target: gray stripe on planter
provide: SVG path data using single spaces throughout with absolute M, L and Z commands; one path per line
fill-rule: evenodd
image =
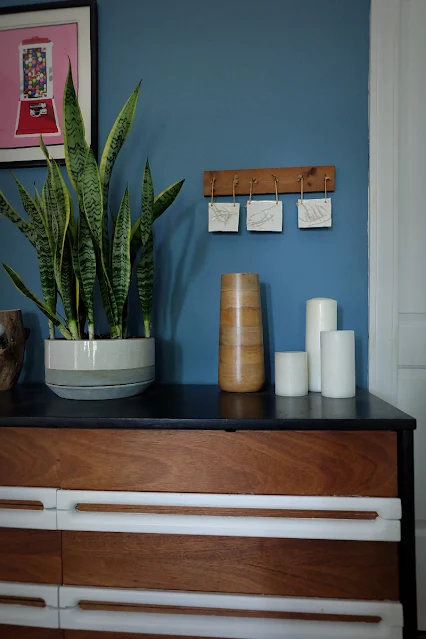
M 45 369 L 46 374 L 45 379 L 47 384 L 51 384 L 63 386 L 88 387 L 93 386 L 110 386 L 124 384 L 130 384 L 148 381 L 152 381 L 155 376 L 155 366 L 149 366 L 140 368 L 115 370 L 81 371 L 73 370 L 67 371 L 52 369 Z

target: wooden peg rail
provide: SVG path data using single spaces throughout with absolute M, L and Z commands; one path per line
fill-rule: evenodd
M 300 193 L 301 186 L 299 176 L 303 175 L 304 180 L 303 187 L 304 193 L 315 192 L 324 192 L 324 181 L 326 176 L 330 177 L 327 181 L 327 193 L 335 190 L 335 166 L 307 166 L 303 167 L 293 167 L 262 169 L 204 171 L 204 196 L 211 196 L 213 178 L 215 178 L 214 185 L 214 196 L 233 195 L 233 183 L 235 179 L 235 195 L 248 195 L 250 191 L 250 183 L 253 179 L 252 195 L 269 194 L 275 193 L 275 175 L 277 179 L 278 193 Z

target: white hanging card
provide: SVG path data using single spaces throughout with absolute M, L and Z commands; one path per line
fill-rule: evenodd
M 214 202 L 209 204 L 209 215 L 208 228 L 209 232 L 238 232 L 239 225 L 240 203 L 230 203 Z
M 282 232 L 283 224 L 283 218 L 282 201 L 267 200 L 269 201 L 247 201 L 247 231 L 259 231 Z
M 331 198 L 322 198 L 320 199 L 308 199 L 298 200 L 297 204 L 298 210 L 298 228 L 311 228 L 332 227 L 332 215 Z

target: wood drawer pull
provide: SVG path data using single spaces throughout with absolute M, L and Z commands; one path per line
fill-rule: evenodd
M 0 582 L 0 625 L 17 625 L 27 627 L 52 628 L 59 628 L 59 586 L 8 582 Z
M 4 486 L 0 488 L 0 527 L 10 528 L 56 530 L 57 526 L 56 515 L 56 501 L 57 489 L 53 488 L 12 487 Z
M 136 493 L 97 491 L 72 491 L 58 490 L 58 529 L 65 531 L 80 531 L 196 535 L 217 535 L 221 536 L 352 540 L 375 541 L 400 541 L 401 500 L 391 498 L 331 497 L 202 494 L 192 493 Z
M 42 608 L 46 607 L 46 603 L 44 599 L 36 597 L 13 596 L 1 595 L 0 593 L 0 605 L 8 605 L 6 604 L 14 605 L 19 605 Z
M 242 517 L 266 517 L 312 519 L 343 519 L 374 520 L 378 517 L 378 513 L 373 511 L 330 511 L 301 510 L 253 508 L 243 508 L 176 506 L 166 506 L 111 504 L 95 504 L 84 503 L 76 505 L 76 510 L 80 512 L 128 513 L 153 514 L 227 516 Z
M 32 501 L 24 500 L 17 500 L 9 499 L 11 500 L 4 499 L 0 501 L 0 509 L 26 510 L 30 510 L 35 511 L 44 510 L 43 503 L 37 500 Z
M 97 610 L 123 612 L 135 612 L 152 613 L 218 616 L 272 619 L 285 619 L 319 621 L 337 621 L 349 623 L 370 623 L 377 624 L 382 620 L 380 616 L 310 613 L 282 611 L 238 610 L 230 608 L 213 608 L 189 606 L 171 606 L 139 604 L 131 604 L 112 602 L 103 602 L 87 601 L 81 600 L 78 606 L 83 610 Z

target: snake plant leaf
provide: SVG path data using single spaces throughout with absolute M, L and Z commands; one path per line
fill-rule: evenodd
M 108 197 L 110 181 L 113 168 L 117 157 L 126 139 L 132 125 L 136 109 L 141 83 L 140 81 L 136 88 L 130 96 L 118 115 L 107 139 L 101 158 L 99 170 L 102 187 L 104 214 L 107 217 L 108 207 Z
M 180 191 L 185 181 L 186 180 L 180 180 L 170 186 L 155 197 L 154 200 L 153 215 L 154 221 L 160 217 L 165 210 L 173 203 Z M 137 250 L 137 244 L 141 242 L 140 233 L 140 221 L 138 219 L 132 227 L 131 237 L 134 249 Z
M 83 175 L 81 181 L 81 186 L 84 212 L 93 240 L 97 256 L 97 270 L 100 287 L 102 302 L 105 311 L 110 325 L 111 336 L 119 337 L 120 331 L 118 325 L 119 321 L 116 303 L 103 251 L 102 238 L 103 212 L 103 198 L 99 172 L 93 152 L 89 148 L 86 155 L 86 161 Z
M 154 221 L 160 217 L 164 212 L 174 201 L 178 195 L 185 181 L 184 179 L 181 180 L 171 185 L 155 197 L 154 201 L 153 216 Z
M 85 137 L 85 128 L 73 81 L 71 65 L 69 63 L 68 73 L 65 85 L 63 99 L 63 129 L 65 156 L 65 160 L 68 173 L 72 186 L 78 195 L 80 191 L 80 183 L 84 170 L 88 146 Z
M 102 227 L 103 205 L 102 187 L 98 167 L 92 150 L 88 149 L 86 155 L 86 159 L 84 167 L 84 172 L 81 181 L 82 192 L 84 211 L 88 225 L 93 237 L 96 248 L 102 253 Z
M 140 233 L 143 247 L 147 243 L 152 234 L 152 226 L 154 219 L 154 212 L 153 208 L 154 202 L 154 191 L 151 173 L 148 160 L 146 162 L 143 178 L 142 203 L 140 221 Z
M 57 290 L 54 274 L 52 247 L 48 232 L 46 221 L 36 202 L 17 178 L 14 176 L 16 182 L 23 206 L 30 220 L 35 233 L 35 239 L 42 291 L 46 305 L 54 315 L 56 312 Z
M 62 263 L 59 272 L 57 272 L 57 283 L 69 329 L 72 335 L 73 339 L 80 339 L 77 323 L 77 311 L 76 288 L 76 284 L 72 258 L 72 248 L 69 235 L 67 235 L 64 247 Z
M 84 215 L 79 218 L 78 229 L 78 277 L 82 297 L 87 316 L 89 339 L 94 339 L 94 288 L 96 277 L 96 254 L 91 233 Z
M 49 162 L 50 158 L 50 155 L 48 150 L 41 135 L 39 137 L 39 145 L 47 161 Z
M 131 223 L 129 197 L 129 190 L 128 184 L 122 199 L 117 217 L 112 247 L 112 285 L 117 307 L 117 312 L 120 323 L 122 324 L 123 310 L 128 294 L 130 283 L 131 274 L 130 251 L 130 243 Z
M 151 238 L 145 247 L 137 266 L 137 283 L 139 298 L 142 310 L 144 320 L 145 336 L 150 338 L 152 303 L 153 296 L 154 274 L 153 243 Z
M 30 222 L 21 217 L 9 203 L 1 191 L 0 192 L 0 215 L 4 217 L 13 223 L 27 238 L 34 247 L 35 245 L 35 234 Z
M 99 168 L 102 187 L 103 201 L 103 251 L 105 260 L 109 263 L 108 221 L 108 202 L 110 181 L 114 165 L 118 155 L 127 137 L 133 122 L 139 95 L 141 82 L 137 86 L 130 96 L 118 115 L 110 132 L 108 137 L 102 154 Z
M 71 215 L 70 199 L 68 190 L 56 161 L 51 161 L 50 173 L 51 187 L 53 191 L 56 208 L 55 213 L 57 216 L 58 239 L 57 244 L 60 252 L 59 257 L 61 266 L 65 249 L 65 243 Z
M 37 206 L 45 221 L 47 220 L 46 216 L 45 203 L 42 198 L 35 184 L 34 185 L 34 200 Z
M 16 288 L 39 308 L 48 318 L 58 329 L 66 339 L 72 339 L 70 331 L 61 323 L 56 314 L 52 313 L 46 305 L 35 295 L 28 289 L 19 275 L 9 266 L 3 263 L 3 267 L 4 269 L 11 279 Z

